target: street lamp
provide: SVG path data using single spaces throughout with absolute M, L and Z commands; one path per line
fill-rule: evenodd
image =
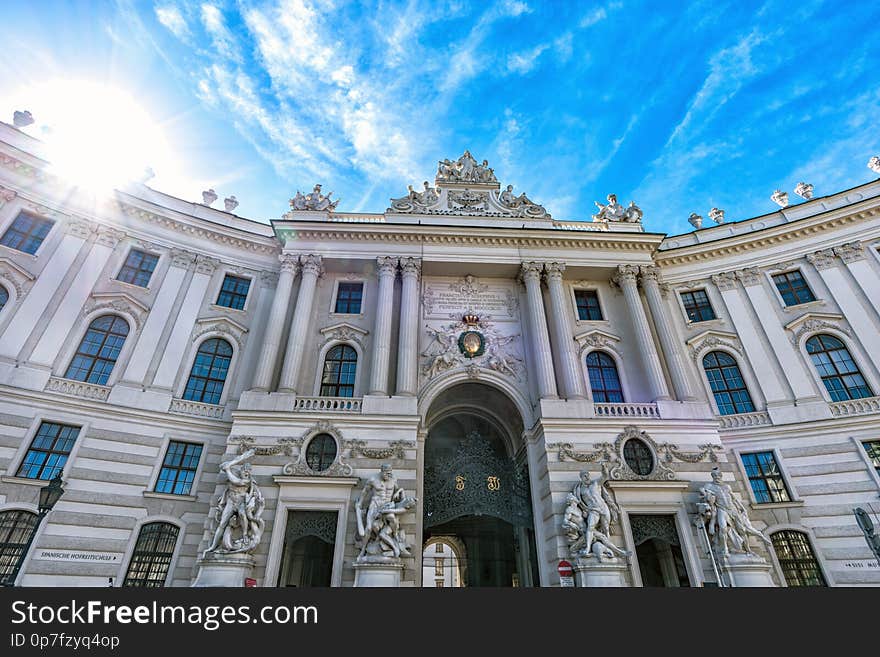
M 857 522 L 864 534 L 866 540 L 876 559 L 880 562 L 880 534 L 877 533 L 871 520 L 867 512 L 861 506 L 854 509 Z
M 19 556 L 13 571 L 2 581 L 2 586 L 14 586 L 15 582 L 39 528 L 40 524 L 46 516 L 53 508 L 65 491 L 63 490 L 62 482 L 60 469 L 51 481 L 45 486 L 40 489 L 38 503 L 38 518 L 32 529 L 29 537 Z

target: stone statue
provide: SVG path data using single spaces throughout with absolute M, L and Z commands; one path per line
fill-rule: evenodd
M 209 206 L 217 200 L 218 196 L 216 192 L 212 188 L 202 192 L 203 204 Z
M 386 463 L 381 465 L 379 473 L 367 479 L 360 495 L 355 502 L 357 520 L 358 536 L 362 546 L 357 561 L 367 561 L 371 559 L 397 558 L 411 555 L 398 516 L 412 509 L 416 504 L 416 498 L 406 496 L 402 488 L 398 486 L 390 464 Z
M 868 162 L 867 167 L 876 173 L 880 173 L 880 157 L 876 156 L 872 156 Z
M 643 214 L 642 210 L 631 201 L 629 205 L 624 212 L 624 216 L 623 220 L 627 222 L 634 223 L 641 223 L 642 218 Z
M 752 553 L 748 540 L 749 535 L 756 536 L 769 546 L 773 546 L 770 539 L 752 525 L 745 507 L 734 495 L 730 485 L 723 483 L 721 471 L 716 467 L 711 470 L 712 482 L 705 485 L 700 489 L 700 501 L 697 506 L 699 517 L 716 549 L 724 557 L 728 556 L 732 547 L 735 552 Z
M 812 197 L 814 188 L 812 184 L 804 182 L 799 182 L 795 188 L 795 193 L 807 200 L 810 200 Z
M 775 203 L 781 207 L 787 207 L 789 203 L 788 195 L 787 192 L 777 189 L 776 189 L 770 198 Z
M 440 198 L 437 190 L 429 185 L 428 181 L 423 181 L 424 191 L 420 192 L 415 191 L 412 185 L 407 186 L 408 194 L 403 197 L 395 199 L 391 199 L 391 210 L 395 210 L 401 212 L 406 212 L 423 211 L 432 206 L 436 205 Z
M 609 194 L 607 197 L 608 205 L 603 205 L 597 201 L 595 203 L 599 210 L 596 214 L 592 215 L 593 221 L 601 222 L 610 221 L 625 221 L 626 209 L 617 202 L 617 198 L 615 194 Z
M 446 159 L 438 161 L 437 181 L 491 183 L 497 182 L 493 169 L 488 166 L 488 161 L 484 160 L 479 165 L 467 149 L 462 156 L 455 162 Z
M 220 464 L 220 471 L 226 474 L 228 480 L 226 489 L 217 501 L 214 514 L 218 522 L 211 545 L 205 550 L 203 557 L 210 552 L 225 553 L 233 553 L 252 552 L 257 546 L 261 538 L 265 525 L 262 515 L 265 505 L 263 495 L 253 479 L 251 472 L 251 465 L 247 461 L 255 455 L 255 450 L 251 449 L 238 456 Z
M 332 191 L 325 196 L 321 191 L 321 184 L 316 184 L 311 193 L 304 195 L 298 190 L 294 198 L 290 199 L 290 206 L 292 210 L 311 211 L 334 211 L 340 200 L 331 201 Z
M 26 127 L 34 123 L 34 119 L 32 114 L 29 110 L 20 111 L 16 110 L 13 114 L 13 127 L 20 128 Z
M 631 557 L 631 552 L 620 549 L 609 540 L 611 526 L 616 520 L 619 513 L 619 509 L 607 484 L 608 480 L 608 466 L 603 462 L 601 474 L 594 479 L 586 469 L 580 473 L 580 480 L 569 495 L 563 523 L 571 553 L 574 557 L 595 557 L 603 562 L 618 556 L 623 557 Z

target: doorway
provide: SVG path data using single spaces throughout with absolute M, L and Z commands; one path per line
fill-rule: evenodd
M 281 569 L 279 573 L 278 586 L 291 587 L 327 587 L 331 586 L 337 522 L 337 511 L 310 511 L 290 510 L 288 514 L 282 556 Z
M 674 515 L 629 515 L 629 517 L 639 570 L 643 587 L 661 587 L 668 588 L 691 587 Z

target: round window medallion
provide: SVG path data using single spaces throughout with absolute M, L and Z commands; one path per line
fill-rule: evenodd
M 314 436 L 309 442 L 306 451 L 306 462 L 309 468 L 316 472 L 322 472 L 327 470 L 334 463 L 337 453 L 337 447 L 336 440 L 330 435 L 325 433 Z
M 624 460 L 632 471 L 641 476 L 647 476 L 654 470 L 654 457 L 649 447 L 641 439 L 635 438 L 631 438 L 624 444 L 623 451 Z

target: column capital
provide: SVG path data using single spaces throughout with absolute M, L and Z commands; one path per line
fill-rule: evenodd
M 377 259 L 377 270 L 380 277 L 387 276 L 395 276 L 398 264 L 398 259 L 390 256 L 379 256 Z
M 278 257 L 280 263 L 280 271 L 293 273 L 295 275 L 300 272 L 299 256 L 286 253 L 282 253 Z
M 561 280 L 566 267 L 565 263 L 553 262 L 544 263 L 545 276 L 546 280 Z
M 836 266 L 837 264 L 834 250 L 830 248 L 811 253 L 806 255 L 806 259 L 818 270 L 828 269 Z
M 170 254 L 171 262 L 171 266 L 177 267 L 185 269 L 189 268 L 196 256 L 192 253 L 183 249 L 178 249 L 176 248 L 171 250 Z
M 735 271 L 735 275 L 746 287 L 751 286 L 760 285 L 763 275 L 760 269 L 756 267 L 750 267 Z
M 833 248 L 833 252 L 846 264 L 848 264 L 867 258 L 864 245 L 861 241 L 854 241 L 837 246 Z
M 195 259 L 195 272 L 203 274 L 212 274 L 219 265 L 220 263 L 219 259 L 209 257 L 202 255 L 198 255 Z
M 97 243 L 114 249 L 120 241 L 126 236 L 125 232 L 106 226 L 100 226 L 97 230 Z
M 734 272 L 721 272 L 720 274 L 715 274 L 710 277 L 712 281 L 721 292 L 735 289 L 737 278 Z
M 322 258 L 320 255 L 309 254 L 307 255 L 302 255 L 299 257 L 302 274 L 313 274 L 319 277 L 324 273 Z
M 279 274 L 276 272 L 265 270 L 260 272 L 259 276 L 262 287 L 268 287 L 275 286 L 279 279 Z
M 68 221 L 65 227 L 65 232 L 70 235 L 83 239 L 88 239 L 95 233 L 96 227 L 88 222 L 74 219 L 75 220 Z
M 519 276 L 520 280 L 524 283 L 529 280 L 537 280 L 539 281 L 544 268 L 544 264 L 540 262 L 531 261 L 529 262 L 522 262 Z
M 421 260 L 417 258 L 409 257 L 400 258 L 401 273 L 403 278 L 412 277 L 418 279 L 421 273 Z
M 662 282 L 659 268 L 654 265 L 644 265 L 639 267 L 640 279 L 643 285 L 647 282 L 652 282 L 659 285 Z
M 628 286 L 635 286 L 637 283 L 637 279 L 639 272 L 639 267 L 635 265 L 618 265 L 616 274 L 612 278 L 612 282 L 622 288 Z

